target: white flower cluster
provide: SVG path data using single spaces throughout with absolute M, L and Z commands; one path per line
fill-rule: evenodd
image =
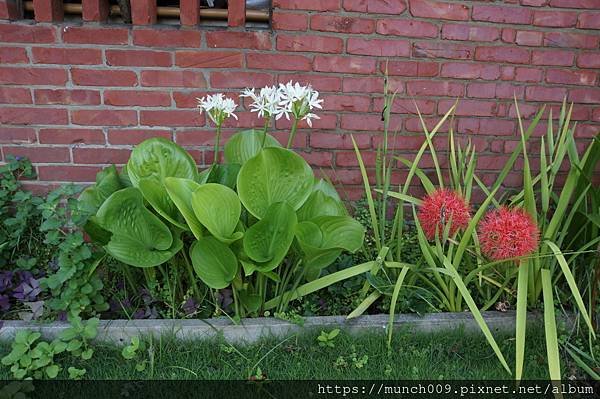
M 264 118 L 269 118 L 273 117 L 277 120 L 284 116 L 289 120 L 290 118 L 290 113 L 298 120 L 305 120 L 308 125 L 312 127 L 312 123 L 311 119 L 320 119 L 317 115 L 311 112 L 315 108 L 321 109 L 323 100 L 318 98 L 320 94 L 309 85 L 305 86 L 301 86 L 297 81 L 294 85 L 291 81 L 286 84 L 280 84 L 279 87 L 273 86 L 262 88 L 257 95 L 254 88 L 245 90 L 241 96 L 251 98 L 253 101 L 250 107 L 252 112 L 257 112 L 259 117 Z
M 219 93 L 214 95 L 207 95 L 206 97 L 198 98 L 198 107 L 203 111 L 205 111 L 210 118 L 217 126 L 221 126 L 224 120 L 229 117 L 233 117 L 237 120 L 238 119 L 234 112 L 237 106 L 233 100 L 233 99 L 225 97 L 222 93 Z

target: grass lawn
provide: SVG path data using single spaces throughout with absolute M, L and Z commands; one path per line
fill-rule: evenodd
M 342 331 L 332 342 L 334 347 L 319 346 L 316 338 L 320 331 L 314 331 L 292 336 L 287 339 L 268 339 L 253 345 L 230 345 L 220 340 L 186 342 L 169 339 L 146 341 L 148 351 L 134 360 L 124 360 L 119 348 L 96 345 L 93 358 L 86 362 L 73 362 L 70 356 L 56 359 L 64 367 L 58 378 L 69 378 L 66 369 L 70 366 L 87 368 L 86 379 L 245 379 L 263 373 L 269 379 L 505 379 L 511 378 L 501 366 L 482 334 L 457 331 L 431 334 L 413 333 L 403 329 L 394 335 L 393 350 L 388 353 L 385 335 L 375 333 L 359 336 L 352 336 Z M 543 331 L 532 328 L 527 337 L 524 379 L 547 379 L 546 356 Z M 498 334 L 497 339 L 510 365 L 514 365 L 514 339 Z M 2 367 L 0 371 L 0 379 L 11 379 L 9 368 Z M 143 371 L 136 371 L 136 364 L 145 358 L 147 364 Z M 563 360 L 564 375 L 572 373 L 571 366 Z M 0 353 L 10 349 L 4 344 L 0 348 Z

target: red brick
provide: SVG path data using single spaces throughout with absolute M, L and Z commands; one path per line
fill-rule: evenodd
M 501 62 L 521 64 L 527 64 L 529 61 L 530 55 L 528 50 L 514 47 L 477 47 L 475 54 L 475 59 L 480 61 Z
M 420 58 L 438 58 L 461 59 L 472 59 L 474 51 L 474 48 L 469 46 L 453 44 L 441 42 L 421 42 L 413 44 L 413 57 Z
M 542 44 L 543 36 L 543 32 L 535 31 L 516 31 L 515 43 L 522 46 L 539 46 Z
M 479 21 L 514 24 L 529 24 L 532 19 L 532 11 L 526 8 L 518 7 L 488 6 L 490 5 L 473 5 L 472 20 Z
M 21 63 L 28 63 L 29 59 L 25 48 L 15 47 L 0 47 L 0 64 Z
M 586 8 L 592 9 L 600 7 L 598 0 L 550 0 L 550 6 L 554 7 L 567 8 L 577 8 L 588 9 Z
M 292 13 L 280 12 L 274 9 L 272 16 L 272 24 L 273 28 L 277 31 L 285 30 L 292 31 L 306 31 L 308 28 L 308 16 L 304 13 Z
M 438 36 L 439 29 L 437 25 L 427 22 L 412 20 L 388 19 L 377 20 L 377 25 L 376 29 L 377 33 L 384 35 L 393 35 L 411 37 L 425 37 L 434 38 Z
M 351 136 L 347 134 L 337 134 L 321 132 L 310 132 L 310 148 L 335 149 L 354 149 L 354 147 Z M 366 149 L 371 147 L 371 136 L 364 134 L 354 135 L 354 139 L 360 149 Z
M 490 136 L 506 135 L 510 136 L 514 134 L 516 126 L 515 122 L 510 120 L 494 119 L 458 118 L 458 132 L 463 133 Z
M 282 51 L 309 52 L 332 53 L 341 53 L 343 49 L 343 40 L 337 37 L 309 35 L 305 36 L 288 35 L 280 34 L 277 38 L 277 50 Z
M 59 166 L 56 165 L 52 166 L 38 166 L 38 174 L 39 180 L 46 181 L 50 181 L 81 182 L 91 182 L 95 181 L 96 174 L 102 169 L 101 167 L 81 166 Z
M 66 109 L 46 108 L 11 107 L 13 108 L 4 107 L 0 109 L 0 123 L 20 125 L 38 124 L 49 125 L 60 125 L 67 124 L 68 120 Z
M 242 68 L 243 56 L 240 52 L 220 51 L 178 51 L 175 55 L 175 62 L 177 66 L 187 68 Z
M 172 56 L 170 52 L 161 51 L 133 50 L 106 50 L 105 54 L 106 56 L 107 64 L 111 66 L 144 66 L 169 67 L 173 65 L 172 60 Z
M 442 39 L 468 41 L 473 41 L 490 42 L 498 40 L 500 37 L 500 29 L 494 27 L 484 26 L 458 25 L 456 24 L 444 24 L 442 28 Z
M 600 12 L 582 12 L 579 16 L 577 27 L 581 29 L 600 29 Z
M 34 93 L 35 103 L 38 104 L 53 104 L 76 105 L 96 105 L 100 104 L 100 92 L 91 90 L 67 89 L 36 89 Z
M 103 70 L 81 69 L 72 68 L 71 71 L 72 80 L 74 84 L 81 86 L 135 86 L 138 84 L 135 72 L 127 70 Z
M 521 5 L 528 6 L 536 7 L 540 7 L 544 6 L 548 4 L 549 0 L 521 0 Z
M 406 6 L 404 0 L 392 0 L 394 1 L 386 0 L 344 0 L 343 7 L 346 11 L 359 12 L 363 12 L 375 14 L 392 14 L 396 15 L 400 14 L 406 10 Z
M 83 21 L 88 22 L 106 22 L 110 13 L 110 6 L 108 0 L 87 0 L 84 2 L 82 2 L 82 17 Z
M 494 101 L 464 100 L 460 100 L 455 110 L 455 115 L 460 116 L 497 116 L 498 103 Z M 440 100 L 438 104 L 438 114 L 442 115 L 448 111 L 455 101 L 453 100 Z
M 109 144 L 118 145 L 136 145 L 147 139 L 155 137 L 162 137 L 171 140 L 172 138 L 172 134 L 170 130 L 154 130 L 145 128 L 143 129 L 109 129 L 108 134 L 108 140 Z
M 570 51 L 554 50 L 532 50 L 532 65 L 542 65 L 565 66 L 572 66 L 574 59 L 574 53 Z
M 140 125 L 151 126 L 203 126 L 205 122 L 203 114 L 196 110 L 175 110 L 177 111 L 169 110 L 164 111 L 140 111 Z
M 568 32 L 545 32 L 544 45 L 554 47 L 580 48 L 593 49 L 597 48 L 599 43 L 599 38 L 595 36 L 581 34 Z
M 10 24 L 0 24 L 0 37 L 2 42 L 7 43 L 53 43 L 56 41 L 55 26 L 34 25 L 30 25 L 15 23 Z
M 542 80 L 543 71 L 539 69 L 520 67 L 515 68 L 514 75 L 514 79 L 518 81 L 525 82 L 538 82 Z
M 252 53 L 246 54 L 246 67 L 250 69 L 260 69 L 283 70 L 310 71 L 312 66 L 311 63 L 311 59 L 305 56 L 299 55 L 267 54 Z
M 103 131 L 99 129 L 40 129 L 39 134 L 39 140 L 41 144 L 104 144 L 105 142 Z
M 391 40 L 371 39 L 353 38 L 348 38 L 347 47 L 347 53 L 352 54 L 377 56 L 396 57 L 410 57 L 410 42 L 401 40 Z
M 341 0 L 305 0 L 301 1 L 291 0 L 273 0 L 273 8 L 278 8 L 296 10 L 326 11 L 336 11 L 340 10 L 340 4 Z
M 592 104 L 600 104 L 600 89 L 588 88 L 584 89 L 571 89 L 569 92 L 569 100 L 579 103 Z
M 33 147 L 15 146 L 16 147 L 8 146 L 4 146 L 3 151 L 5 155 L 9 154 L 16 156 L 27 157 L 31 162 L 38 163 L 65 163 L 70 162 L 70 152 L 68 147 L 47 147 L 37 146 Z
M 407 94 L 411 96 L 442 96 L 459 97 L 464 95 L 464 84 L 445 81 L 440 82 L 434 81 L 410 81 L 406 83 L 407 87 Z
M 355 167 L 359 166 L 357 157 L 355 151 L 336 151 L 336 166 L 345 167 Z M 366 167 L 374 167 L 376 163 L 376 156 L 377 156 L 375 152 L 362 152 L 361 157 L 363 162 Z
M 474 79 L 495 80 L 500 77 L 500 69 L 498 65 L 491 65 L 467 63 L 446 63 L 442 65 L 440 76 L 445 77 L 464 79 Z
M 310 129 L 321 129 L 325 130 L 330 129 L 335 129 L 337 125 L 337 114 L 327 114 L 319 112 L 320 119 L 316 119 L 312 121 L 313 127 Z M 285 130 L 289 131 L 291 127 L 291 121 L 283 118 L 276 121 L 276 128 Z M 310 128 L 305 121 L 301 121 L 298 126 L 299 129 L 305 129 Z M 277 134 L 274 135 L 277 137 Z
M 178 47 L 200 47 L 201 41 L 201 32 L 197 30 L 185 30 L 163 29 L 159 30 L 155 29 L 136 29 L 132 31 L 133 35 L 133 44 L 136 45 L 150 47 L 165 47 L 169 48 Z
M 81 110 L 77 109 L 75 110 L 71 110 L 71 120 L 73 124 L 80 125 L 103 126 L 131 126 L 137 124 L 137 112 L 132 110 Z
M 195 91 L 189 92 L 173 92 L 172 94 L 177 108 L 197 108 L 198 102 L 197 98 L 200 98 L 210 94 L 205 91 Z M 226 92 L 225 95 L 229 97 L 234 97 L 228 94 Z
M 311 85 L 315 89 L 322 92 L 340 92 L 342 88 L 342 78 L 337 76 L 311 75 L 287 74 L 279 74 L 277 81 L 280 83 L 286 83 L 290 81 L 298 82 L 304 85 Z
M 311 30 L 343 33 L 366 34 L 373 33 L 375 30 L 375 21 L 370 19 L 365 19 L 353 17 L 334 16 L 316 14 L 311 16 L 310 23 Z
M 381 63 L 382 73 L 387 68 L 389 75 L 404 76 L 415 76 L 428 77 L 437 76 L 438 72 L 438 64 L 431 62 L 396 61 L 391 61 L 387 63 Z
M 0 104 L 32 104 L 32 98 L 31 93 L 29 88 L 18 88 L 4 87 L 0 87 Z
M 379 77 L 354 77 L 350 78 L 346 76 L 343 80 L 343 91 L 346 92 L 376 93 L 383 93 L 384 86 L 384 82 L 383 78 Z
M 578 55 L 577 60 L 577 66 L 581 68 L 600 68 L 600 52 L 595 52 L 583 53 L 583 52 Z
M 362 114 L 353 113 L 349 114 L 341 114 L 341 128 L 346 130 L 367 131 L 384 131 L 384 125 L 380 115 L 372 114 Z M 390 126 L 392 130 L 400 130 L 401 126 L 401 120 L 398 118 L 393 118 L 390 122 Z
M 459 20 L 469 20 L 469 9 L 466 5 L 458 3 L 449 3 L 427 0 L 409 0 L 410 12 L 413 16 L 434 19 Z
M 550 83 L 563 84 L 570 84 L 579 85 L 594 86 L 597 82 L 598 75 L 596 72 L 588 71 L 565 70 L 559 69 L 549 69 L 546 73 L 546 82 Z
M 150 70 L 146 71 L 141 71 L 141 86 L 164 87 L 179 87 L 202 88 L 206 87 L 206 82 L 202 72 L 169 70 L 165 71 L 161 70 Z
M 523 98 L 524 92 L 524 86 L 517 86 L 505 83 L 470 83 L 467 88 L 467 96 L 477 98 L 488 98 L 507 99 L 512 100 L 515 95 L 518 98 Z
M 79 164 L 124 164 L 128 161 L 131 151 L 132 150 L 126 149 L 104 148 L 80 148 L 73 148 L 73 162 Z
M 0 67 L 0 84 L 34 85 L 64 85 L 67 81 L 67 70 L 60 68 L 31 68 L 17 67 L 13 68 L 7 67 Z
M 0 19 L 5 20 L 17 20 L 22 18 L 17 1 L 15 0 L 0 0 Z
M 533 101 L 562 101 L 562 99 L 566 97 L 567 90 L 565 88 L 551 87 L 541 87 L 527 87 L 526 92 L 525 99 Z
M 58 0 L 34 0 L 33 3 L 33 9 L 34 17 L 36 22 L 62 22 L 64 18 L 64 14 L 62 1 Z
M 115 106 L 143 106 L 147 107 L 170 106 L 171 104 L 171 99 L 169 93 L 165 92 L 134 90 L 106 90 L 104 93 L 104 104 Z
M 417 99 L 419 100 L 409 99 L 397 98 L 392 105 L 392 113 L 397 114 L 417 114 L 417 106 L 420 113 L 426 115 L 435 113 L 436 105 L 435 100 Z M 383 111 L 384 102 L 382 98 L 375 98 L 373 104 L 373 110 L 379 113 Z
M 102 64 L 102 51 L 98 49 L 59 48 L 39 47 L 35 47 L 31 49 L 32 53 L 32 60 L 34 63 L 47 64 L 64 64 L 68 65 L 72 64 L 83 65 L 89 65 Z
M 574 27 L 577 21 L 577 12 L 549 11 L 535 10 L 533 20 L 533 25 L 537 26 L 550 27 Z
M 210 77 L 210 83 L 212 88 L 237 88 L 258 87 L 262 87 L 274 84 L 274 78 L 272 74 L 247 72 L 232 72 L 228 71 L 226 72 L 211 72 Z
M 335 111 L 366 112 L 369 111 L 371 101 L 370 97 L 360 96 L 336 95 L 327 95 L 322 97 L 324 101 L 322 105 L 324 110 Z
M 86 26 L 81 27 L 71 26 L 67 26 L 61 29 L 63 41 L 66 43 L 89 44 L 113 44 L 115 45 L 128 43 L 128 28 L 98 28 Z
M 151 25 L 157 23 L 157 1 L 153 0 L 135 0 L 130 2 L 130 7 L 132 23 L 135 25 Z
M 348 73 L 365 74 L 375 73 L 377 69 L 377 62 L 374 58 L 358 57 L 321 56 L 317 55 L 314 59 L 314 64 L 313 66 L 315 71 L 326 72 Z
M 271 34 L 267 32 L 246 32 L 224 31 L 215 31 L 211 32 L 207 32 L 206 35 L 207 47 L 212 48 L 239 48 L 246 49 L 269 50 L 272 48 L 271 38 Z
M 36 137 L 35 130 L 31 128 L 13 127 L 0 127 L 0 144 L 19 144 L 36 143 Z
M 507 43 L 514 43 L 516 39 L 516 35 L 517 31 L 515 29 L 509 28 L 504 28 L 503 30 L 502 28 L 501 38 L 502 42 Z

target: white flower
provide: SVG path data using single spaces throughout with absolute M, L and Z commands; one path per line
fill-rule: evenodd
M 319 119 L 321 118 L 317 115 L 312 113 L 308 113 L 301 119 L 306 121 L 309 127 L 312 127 L 312 123 L 311 119 Z
M 252 112 L 258 112 L 258 116 L 261 118 L 269 118 L 275 116 L 278 120 L 282 115 L 282 110 L 279 104 L 281 100 L 280 97 L 280 92 L 276 86 L 265 86 L 267 87 L 261 88 L 259 94 L 257 95 L 254 88 L 244 90 L 240 97 L 247 97 L 252 99 L 253 101 L 250 107 Z
M 214 95 L 208 95 L 202 98 L 197 98 L 199 110 L 206 112 L 210 118 L 217 126 L 221 126 L 224 120 L 229 117 L 233 117 L 237 120 L 237 116 L 233 113 L 237 106 L 233 100 L 233 99 L 224 97 L 223 93 L 218 93 Z
M 319 119 L 318 116 L 310 112 L 315 108 L 321 109 L 323 100 L 318 98 L 320 94 L 309 85 L 305 86 L 301 86 L 297 81 L 294 85 L 291 81 L 286 84 L 280 84 L 279 88 L 281 100 L 279 104 L 282 109 L 281 113 L 285 115 L 288 120 L 289 118 L 289 113 L 292 113 L 296 119 L 305 119 L 310 127 L 311 125 L 310 119 Z

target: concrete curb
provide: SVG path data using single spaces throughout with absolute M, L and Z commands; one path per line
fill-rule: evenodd
M 344 316 L 329 316 L 305 317 L 303 326 L 273 318 L 255 318 L 243 319 L 240 324 L 236 325 L 226 318 L 218 318 L 202 320 L 186 320 L 182 319 L 166 320 L 101 320 L 96 341 L 117 344 L 129 343 L 132 336 L 171 336 L 181 339 L 206 339 L 222 335 L 228 342 L 254 342 L 265 337 L 285 337 L 304 330 L 330 329 L 339 328 L 353 334 L 387 330 L 388 315 L 365 315 L 348 321 Z M 444 331 L 463 328 L 467 331 L 478 331 L 479 327 L 469 311 L 460 313 L 434 313 L 421 316 L 414 314 L 396 315 L 394 322 L 395 329 L 406 328 L 412 331 L 423 332 Z M 46 324 L 12 320 L 4 321 L 0 331 L 0 341 L 11 341 L 18 330 L 28 329 L 41 332 L 44 338 L 52 339 L 70 325 L 64 322 L 55 322 Z M 515 312 L 502 312 L 488 311 L 482 313 L 487 324 L 492 332 L 513 332 L 515 325 Z M 529 320 L 535 315 L 531 314 Z

